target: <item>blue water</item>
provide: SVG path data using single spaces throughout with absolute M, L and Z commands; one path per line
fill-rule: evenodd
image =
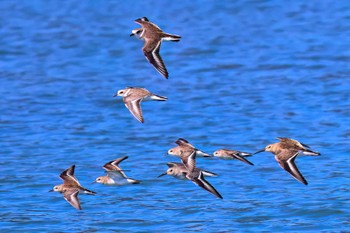
M 0 1 L 0 127 L 1 133 L 0 232 L 99 232 L 103 231 L 140 232 L 289 232 L 313 232 L 350 231 L 349 190 L 350 174 L 348 165 L 350 130 L 350 85 L 350 5 L 347 1 L 104 1 Z M 198 166 L 217 173 L 220 177 L 207 179 L 225 198 L 220 200 L 190 182 L 177 180 L 169 176 L 155 178 L 167 169 L 166 163 L 172 161 L 179 162 L 178 158 L 164 155 L 178 137 L 183 137 L 202 150 L 211 153 L 221 147 L 253 152 L 275 141 L 277 136 L 296 138 L 322 154 L 318 157 L 298 157 L 296 163 L 310 185 L 304 186 L 280 168 L 270 153 L 262 153 L 250 158 L 256 166 L 250 166 L 238 161 L 198 158 Z M 145 15 L 167 32 L 183 36 L 179 43 L 163 42 L 161 53 L 170 75 L 169 80 L 164 79 L 145 59 L 141 50 L 143 42 L 129 36 L 131 30 L 139 26 L 132 21 Z M 120 98 L 112 98 L 113 93 L 127 86 L 144 87 L 154 93 L 169 97 L 167 102 L 143 102 L 145 124 L 138 123 L 124 106 Z M 76 163 L 76 175 L 82 185 L 98 193 L 96 196 L 80 195 L 83 211 L 77 211 L 66 202 L 59 193 L 47 193 L 53 186 L 61 183 L 59 173 Z M 106 162 L 125 155 L 130 156 L 121 166 L 130 177 L 141 180 L 143 184 L 121 187 L 109 187 L 91 183 L 96 177 L 105 174 L 101 166 Z

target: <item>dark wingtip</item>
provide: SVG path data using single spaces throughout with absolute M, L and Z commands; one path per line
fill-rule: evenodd
M 135 22 L 142 21 L 149 22 L 148 18 L 146 17 L 142 17 L 137 19 L 136 18 Z
M 176 141 L 176 142 L 183 141 L 186 143 L 189 143 L 186 139 L 182 138 L 178 138 Z

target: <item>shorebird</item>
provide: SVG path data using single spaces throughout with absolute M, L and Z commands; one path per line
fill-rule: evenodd
M 143 28 L 139 28 L 132 30 L 131 36 L 135 36 L 139 39 L 144 39 L 145 43 L 142 50 L 146 58 L 154 67 L 158 72 L 166 78 L 168 78 L 168 72 L 160 55 L 159 54 L 161 43 L 164 40 L 169 41 L 173 41 L 177 42 L 180 41 L 180 36 L 167 33 L 163 32 L 158 26 L 148 20 L 145 16 L 141 18 L 137 19 L 134 22 L 140 25 Z
M 105 169 L 107 173 L 107 175 L 98 177 L 93 183 L 100 183 L 106 185 L 117 185 L 115 186 L 130 184 L 136 184 L 140 183 L 140 181 L 130 178 L 127 177 L 123 171 L 119 166 L 119 163 L 123 161 L 129 157 L 127 156 L 114 160 L 107 163 L 103 166 L 103 169 Z
M 270 152 L 274 154 L 276 160 L 282 168 L 292 175 L 297 180 L 306 185 L 309 183 L 306 180 L 302 175 L 295 164 L 295 160 L 298 155 L 301 154 L 313 156 L 317 156 L 321 153 L 310 150 L 309 146 L 303 144 L 296 140 L 288 138 L 277 137 L 280 142 L 275 143 L 267 145 L 265 148 L 254 153 L 255 154 L 266 151 Z
M 144 119 L 142 113 L 141 105 L 141 101 L 151 101 L 149 100 L 166 101 L 168 97 L 165 97 L 154 94 L 143 88 L 132 87 L 128 87 L 119 91 L 112 97 L 119 96 L 123 97 L 123 101 L 125 105 L 131 113 L 139 122 L 144 123 Z
M 168 168 L 169 167 L 166 172 L 165 172 L 158 176 L 158 178 L 165 175 L 169 175 L 174 177 L 178 179 L 186 179 L 185 175 L 183 174 L 187 172 L 187 169 L 183 163 L 169 162 L 167 164 Z M 202 172 L 204 176 L 212 177 L 216 177 L 217 175 L 216 173 L 208 172 L 210 171 L 203 170 L 199 168 L 195 168 L 195 170 L 198 170 Z
M 190 154 L 194 149 L 196 153 L 196 157 L 210 157 L 212 156 L 196 148 L 186 140 L 182 138 L 179 138 L 175 143 L 179 146 L 169 149 L 167 152 L 167 154 L 175 156 L 182 157 L 185 152 L 189 152 Z
M 172 167 L 169 168 L 165 174 L 164 173 L 159 176 L 161 176 L 167 174 L 168 174 L 180 179 L 185 179 L 190 180 L 197 185 L 221 199 L 222 199 L 222 197 L 218 191 L 207 181 L 204 178 L 204 174 L 203 170 L 199 169 L 196 169 L 196 165 L 195 158 L 196 154 L 194 150 L 193 150 L 191 154 L 185 159 L 187 160 L 182 160 L 184 166 L 179 167 L 178 165 L 171 164 Z M 176 170 L 172 168 L 176 167 Z M 182 175 L 180 173 L 181 171 Z
M 75 165 L 72 165 L 72 166 L 64 171 L 60 174 L 60 178 L 65 182 L 63 184 L 55 186 L 54 187 L 50 192 L 54 191 L 59 192 L 63 195 L 65 200 L 69 203 L 75 208 L 79 210 L 82 210 L 78 196 L 79 193 L 83 193 L 93 195 L 97 194 L 96 193 L 85 188 L 81 186 L 74 174 Z
M 250 165 L 255 165 L 249 161 L 245 158 L 243 157 L 251 156 L 251 154 L 246 152 L 242 152 L 234 150 L 224 149 L 219 149 L 212 154 L 216 157 L 218 157 L 224 159 L 236 159 L 241 161 Z

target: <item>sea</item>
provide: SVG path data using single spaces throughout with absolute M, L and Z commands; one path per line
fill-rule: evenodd
M 350 1 L 313 0 L 309 1 L 244 0 L 232 1 L 178 1 L 160 0 L 154 1 L 60 0 L 1 0 L 0 5 L 0 160 L 0 232 L 350 232 L 350 169 L 347 157 L 350 153 Z M 265 152 L 246 158 L 255 165 L 250 166 L 237 160 L 222 160 L 218 158 L 197 158 L 197 167 L 219 174 L 206 180 L 224 197 L 219 199 L 190 181 L 176 179 L 170 176 L 157 177 L 166 171 L 168 162 L 180 162 L 179 158 L 165 154 L 179 138 L 184 138 L 197 148 L 210 154 L 219 149 L 224 148 L 253 153 L 272 143 L 278 142 L 277 137 L 293 138 L 320 152 L 322 156 L 298 156 L 295 163 L 309 184 L 304 186 L 280 167 L 271 153 Z M 132 30 L 141 27 L 133 21 L 144 16 L 166 32 L 182 36 L 180 42 L 162 42 L 160 53 L 169 72 L 169 80 L 162 77 L 145 58 L 142 51 L 143 41 L 129 36 Z M 126 87 L 142 87 L 155 94 L 168 97 L 167 101 L 141 102 L 145 124 L 139 123 L 130 113 L 120 97 L 112 97 L 116 92 Z M 83 187 L 95 191 L 96 196 L 79 194 L 82 210 L 78 211 L 66 202 L 60 193 L 48 191 L 61 182 L 60 173 L 75 164 L 75 176 Z M 129 157 L 119 165 L 129 177 L 140 180 L 140 184 L 124 186 L 105 186 L 91 182 L 105 173 L 102 167 L 107 162 L 124 156 Z

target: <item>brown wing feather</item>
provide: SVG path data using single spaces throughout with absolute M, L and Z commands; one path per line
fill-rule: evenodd
M 191 172 L 193 172 L 196 166 L 196 159 L 195 161 L 196 155 L 196 151 L 194 150 L 190 151 L 183 152 L 187 154 L 181 155 L 181 157 L 182 161 L 186 168 Z
M 156 70 L 166 78 L 168 78 L 168 72 L 162 59 L 159 53 L 161 45 L 161 40 L 155 41 L 157 40 L 145 40 L 145 44 L 142 50 L 147 60 L 153 65 Z
M 126 107 L 127 107 L 130 112 L 136 119 L 142 123 L 144 123 L 144 120 L 142 114 L 142 110 L 140 104 L 142 99 L 136 99 L 138 100 L 130 101 L 126 101 L 124 102 Z
M 281 156 L 286 157 L 280 154 L 276 156 L 276 159 L 279 163 L 281 167 L 289 173 L 296 179 L 306 185 L 308 184 L 306 180 L 302 175 L 298 169 L 295 163 L 295 158 L 298 156 L 299 152 L 295 152 L 294 150 L 294 155 L 287 159 L 283 158 L 283 159 L 277 157 L 277 156 Z M 291 153 L 286 151 L 284 152 L 281 153 Z
M 60 174 L 60 178 L 65 182 L 63 183 L 75 183 L 79 185 L 80 185 L 77 179 L 74 175 L 75 165 L 72 165 L 72 166 L 64 171 Z
M 123 161 L 128 158 L 128 156 L 124 156 L 124 157 L 113 160 L 107 163 L 103 166 L 104 169 L 108 171 L 121 171 L 121 168 L 117 165 Z
M 250 161 L 239 155 L 239 153 L 231 153 L 230 155 L 235 159 L 239 160 L 250 165 L 254 165 L 254 164 L 250 162 Z
M 221 199 L 223 198 L 220 194 L 209 182 L 205 180 L 202 172 L 199 172 L 199 176 L 198 177 L 194 177 L 192 180 L 195 184 L 199 186 L 205 190 L 211 193 Z
M 80 203 L 78 196 L 79 192 L 79 190 L 73 190 L 69 191 L 66 191 L 64 194 L 64 199 L 75 208 L 79 210 L 81 210 L 82 209 Z

